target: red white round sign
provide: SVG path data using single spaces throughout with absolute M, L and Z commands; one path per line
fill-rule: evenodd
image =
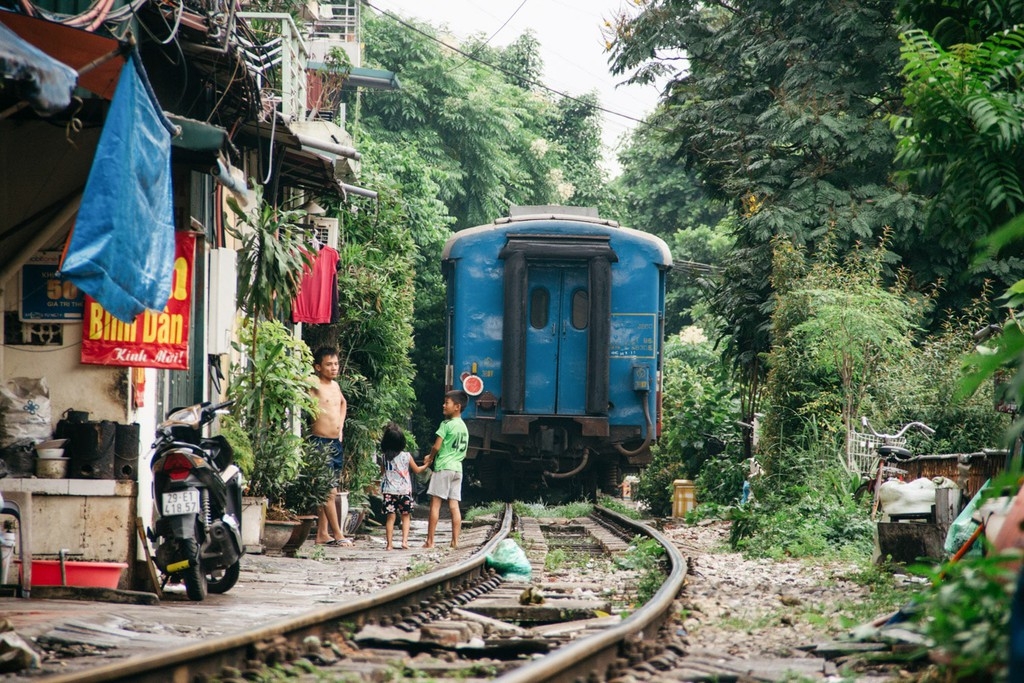
M 470 374 L 463 378 L 463 388 L 466 393 L 471 396 L 476 396 L 482 393 L 484 385 L 483 381 L 479 376 Z

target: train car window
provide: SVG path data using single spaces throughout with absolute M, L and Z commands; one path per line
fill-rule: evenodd
M 548 322 L 549 297 L 549 293 L 547 289 L 541 287 L 537 287 L 531 292 L 530 311 L 530 325 L 535 329 L 541 329 L 546 327 Z
M 582 289 L 574 292 L 572 299 L 571 322 L 575 329 L 582 330 L 587 328 L 589 321 L 589 295 L 587 291 Z

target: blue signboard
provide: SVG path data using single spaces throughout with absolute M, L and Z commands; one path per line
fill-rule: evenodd
M 72 282 L 65 280 L 58 275 L 57 269 L 60 258 L 60 252 L 41 252 L 30 258 L 21 271 L 21 296 L 19 310 L 19 317 L 22 322 L 80 322 L 83 316 L 84 304 L 84 295 Z

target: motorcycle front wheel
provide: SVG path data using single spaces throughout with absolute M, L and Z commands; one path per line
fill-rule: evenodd
M 207 577 L 201 566 L 198 545 L 194 539 L 181 539 L 182 547 L 186 556 L 190 558 L 190 566 L 182 573 L 188 598 L 194 601 L 201 601 L 205 599 L 208 590 Z
M 216 577 L 212 574 L 206 574 L 208 592 L 214 594 L 221 594 L 226 592 L 232 588 L 238 580 L 240 572 L 240 561 L 236 561 L 235 563 L 226 568 L 220 576 Z

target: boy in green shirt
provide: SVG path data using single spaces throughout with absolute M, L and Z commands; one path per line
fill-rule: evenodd
M 457 548 L 461 526 L 461 515 L 459 504 L 461 499 L 462 463 L 466 456 L 469 437 L 467 428 L 460 416 L 468 401 L 467 394 L 459 389 L 446 392 L 443 407 L 444 420 L 436 431 L 436 439 L 425 461 L 428 466 L 435 461 L 434 470 L 427 491 L 431 497 L 427 537 L 424 548 L 433 548 L 436 528 L 439 519 L 442 500 L 448 500 L 452 523 L 451 548 Z

